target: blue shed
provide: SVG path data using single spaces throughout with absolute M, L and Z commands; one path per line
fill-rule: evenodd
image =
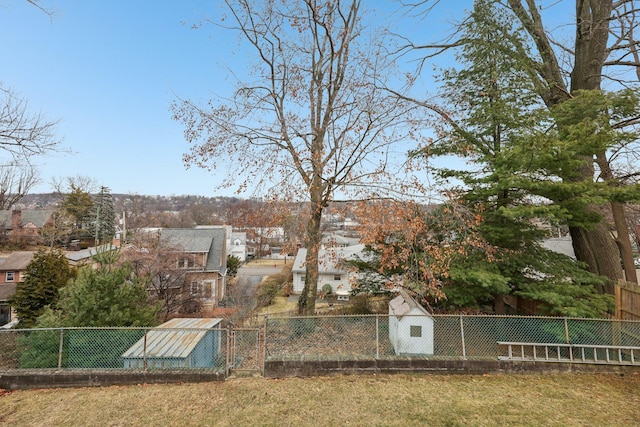
M 223 365 L 222 354 L 222 318 L 175 318 L 148 331 L 145 337 L 141 338 L 122 355 L 125 368 L 143 369 L 146 361 L 146 368 L 211 368 Z

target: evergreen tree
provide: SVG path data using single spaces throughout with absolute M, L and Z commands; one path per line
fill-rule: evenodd
M 592 226 L 601 220 L 587 207 L 601 194 L 600 187 L 566 179 L 567 175 L 579 169 L 579 152 L 586 149 L 581 141 L 568 142 L 567 138 L 559 138 L 555 126 L 557 120 L 544 105 L 530 76 L 533 72 L 521 58 L 528 55 L 528 48 L 520 29 L 513 26 L 510 17 L 490 1 L 477 1 L 469 19 L 465 21 L 462 30 L 464 41 L 457 58 L 463 67 L 459 70 L 447 70 L 443 75 L 445 97 L 458 114 L 426 153 L 431 156 L 456 155 L 468 161 L 465 169 L 440 168 L 438 172 L 441 179 L 454 179 L 462 184 L 460 192 L 468 204 L 482 206 L 480 230 L 487 243 L 498 250 L 489 257 L 479 251 L 451 263 L 451 269 L 443 285 L 443 291 L 447 297 L 444 305 L 464 307 L 493 302 L 500 294 L 513 292 L 545 303 L 548 314 L 592 316 L 603 315 L 609 307 L 610 298 L 597 295 L 596 286 L 603 283 L 597 276 L 585 272 L 571 259 L 542 248 L 540 243 L 546 232 L 535 225 L 534 220 L 550 223 L 567 222 L 584 227 Z
M 94 202 L 90 194 L 75 184 L 71 184 L 71 191 L 65 196 L 60 204 L 60 208 L 63 214 L 68 216 L 72 224 L 72 237 L 80 238 L 91 235 L 90 230 L 92 219 L 92 213 L 94 210 Z
M 108 187 L 101 186 L 100 190 L 96 197 L 94 205 L 95 213 L 93 227 L 93 234 L 96 240 L 96 244 L 103 243 L 103 244 L 110 243 L 115 235 L 115 214 L 113 198 Z
M 132 275 L 132 269 L 128 264 L 118 265 L 119 251 L 109 251 L 97 254 L 95 258 L 98 263 L 98 268 L 87 266 L 81 268 L 76 279 L 61 290 L 59 299 L 55 309 L 48 309 L 38 320 L 38 326 L 45 327 L 78 327 L 82 326 L 101 327 L 152 326 L 158 324 L 157 317 L 160 308 L 160 304 L 151 304 L 148 299 L 147 290 Z
M 22 281 L 17 284 L 15 295 L 11 298 L 10 303 L 20 321 L 20 327 L 29 328 L 34 326 L 37 318 L 43 313 L 45 307 L 55 304 L 59 297 L 59 289 L 65 286 L 76 274 L 75 268 L 71 267 L 63 253 L 58 250 L 40 250 L 35 254 L 33 259 L 27 266 Z

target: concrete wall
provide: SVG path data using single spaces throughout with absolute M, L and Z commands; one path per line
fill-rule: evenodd
M 540 373 L 552 374 L 573 373 L 595 373 L 625 375 L 640 375 L 640 366 L 549 362 L 521 362 L 501 360 L 441 360 L 407 357 L 405 358 L 358 360 L 270 360 L 264 363 L 264 377 L 269 378 L 303 377 L 378 373 L 383 374 L 462 374 L 471 375 L 494 374 L 517 374 Z M 37 370 L 0 372 L 0 388 L 9 390 L 70 387 L 85 387 L 98 386 L 194 382 L 208 382 L 225 380 L 225 373 L 217 371 L 186 370 L 172 371 L 168 370 L 142 371 L 120 370 L 101 371 L 79 370 L 44 370 Z
M 102 386 L 121 385 L 177 383 L 188 382 L 203 382 L 220 381 L 225 379 L 224 373 L 216 371 L 186 370 L 175 371 L 165 370 L 148 371 L 116 370 L 103 371 L 81 370 L 66 370 L 62 371 L 41 369 L 37 370 L 0 372 L 0 388 L 7 390 L 34 389 L 49 388 Z
M 548 373 L 552 374 L 576 372 L 622 374 L 632 374 L 636 375 L 640 373 L 640 366 L 631 366 L 545 362 L 522 362 L 499 360 L 439 360 L 407 357 L 405 358 L 358 360 L 334 360 L 316 361 L 310 360 L 269 360 L 265 362 L 264 373 L 265 378 L 305 377 L 335 375 L 379 373 L 384 374 L 398 373 L 467 374 L 505 374 Z

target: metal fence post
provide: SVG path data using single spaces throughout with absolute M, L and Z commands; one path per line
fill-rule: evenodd
M 264 318 L 263 339 L 263 345 L 262 349 L 263 353 L 262 362 L 262 373 L 264 376 L 264 371 L 266 362 L 267 352 L 267 329 L 268 317 L 266 314 Z
M 461 336 L 462 348 L 462 352 L 463 360 L 466 360 L 466 349 L 464 333 L 463 318 L 462 314 L 461 316 L 460 314 L 460 328 Z
M 376 314 L 376 359 L 380 358 L 379 357 L 379 346 L 380 342 L 379 337 L 379 316 L 380 315 Z
M 144 332 L 143 343 L 143 371 L 146 371 L 147 369 L 146 351 L 147 341 L 147 336 L 148 330 L 145 330 Z
M 229 377 L 230 373 L 231 353 L 231 334 L 232 328 L 231 324 L 227 324 L 226 335 L 226 352 L 225 373 L 225 377 Z
M 64 329 L 62 328 L 61 327 L 60 332 L 59 348 L 58 361 L 58 369 L 62 369 L 62 357 L 63 351 L 64 333 Z
M 569 344 L 570 344 L 569 330 L 568 325 L 568 321 L 566 317 L 564 319 L 565 333 L 566 343 Z

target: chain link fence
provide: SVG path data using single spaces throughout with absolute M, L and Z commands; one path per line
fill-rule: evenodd
M 578 344 L 640 347 L 640 322 L 626 321 L 538 317 L 502 316 L 475 316 L 435 315 L 431 317 L 406 315 L 401 318 L 383 315 L 367 316 L 340 316 L 328 317 L 268 318 L 265 322 L 265 358 L 296 359 L 328 359 L 414 357 L 469 359 L 494 359 L 507 355 L 507 349 L 497 342 L 517 342 L 551 344 Z
M 205 329 L 99 328 L 62 328 L 60 329 L 40 329 L 6 330 L 0 331 L 0 369 L 132 369 L 138 370 L 161 369 L 201 369 L 226 370 L 228 362 L 228 329 Z
M 607 357 L 606 350 L 596 346 L 614 346 L 640 347 L 640 321 L 630 321 L 512 316 L 459 316 L 447 315 L 421 316 L 354 315 L 350 316 L 282 317 L 265 319 L 263 329 L 192 329 L 122 328 L 83 328 L 0 330 L 0 370 L 53 368 L 58 369 L 123 369 L 142 370 L 165 369 L 197 369 L 216 370 L 228 375 L 230 370 L 263 370 L 264 360 L 275 359 L 317 360 L 380 359 L 406 357 L 450 359 L 495 359 L 507 356 L 507 348 L 498 342 L 521 343 L 586 345 L 596 347 L 583 349 L 587 358 L 603 360 Z M 570 348 L 557 346 L 557 358 L 567 356 Z M 536 351 L 530 347 L 523 351 Z

